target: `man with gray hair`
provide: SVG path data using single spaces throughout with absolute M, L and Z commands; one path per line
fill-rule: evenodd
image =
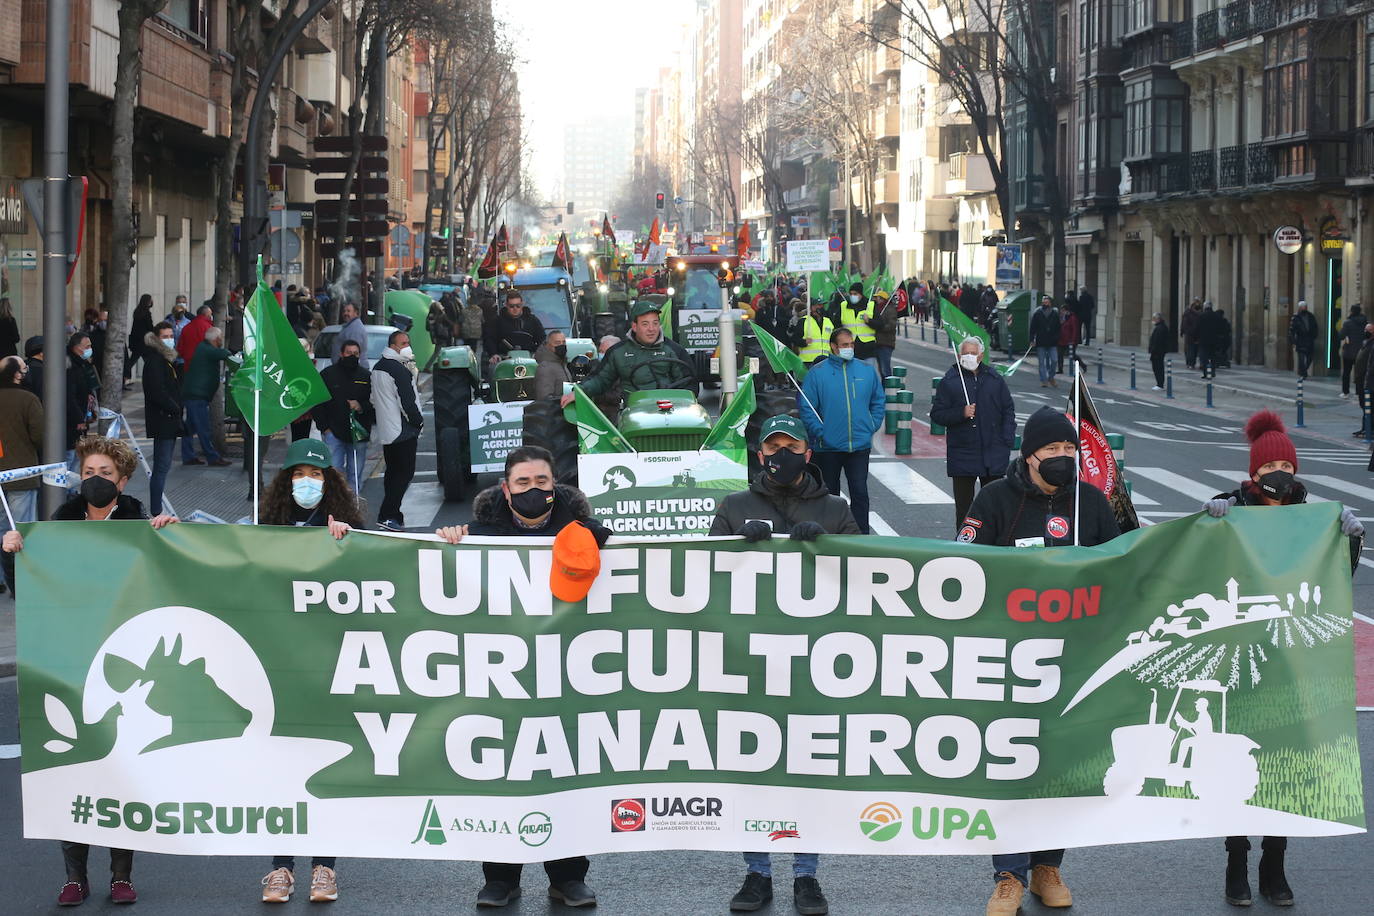
M 367 331 L 361 319 L 359 307 L 354 302 L 346 302 L 342 307 L 340 315 L 341 326 L 331 345 L 331 362 L 337 362 L 340 357 L 340 350 L 344 342 L 352 341 L 358 345 L 360 352 L 359 365 L 365 369 L 371 369 L 371 363 L 367 357 L 368 349 Z
M 223 458 L 214 447 L 210 428 L 209 403 L 217 392 L 223 372 L 222 362 L 232 355 L 223 346 L 223 330 L 212 325 L 205 332 L 188 363 L 183 385 L 185 412 L 185 434 L 182 440 L 182 465 L 195 465 L 228 466 L 231 462 Z M 196 457 L 193 438 L 199 439 L 204 458 Z
M 1154 312 L 1153 317 L 1153 327 L 1148 344 L 1148 350 L 1155 379 L 1154 391 L 1164 390 L 1165 380 L 1165 357 L 1170 348 L 1170 331 L 1161 312 Z
M 979 337 L 968 337 L 959 344 L 956 364 L 949 369 L 936 390 L 930 411 L 931 422 L 946 427 L 947 471 L 953 482 L 957 529 L 963 522 L 974 499 L 976 483 L 983 487 L 1006 474 L 1011 450 L 1015 441 L 1016 420 L 1014 400 L 1003 377 L 984 363 L 984 343 Z

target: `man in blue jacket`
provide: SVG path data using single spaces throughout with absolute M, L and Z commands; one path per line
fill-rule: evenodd
M 886 398 L 877 372 L 871 365 L 854 360 L 854 333 L 848 329 L 840 328 L 830 334 L 830 356 L 809 370 L 804 380 L 801 414 L 814 447 L 813 460 L 820 470 L 826 486 L 833 495 L 840 496 L 840 477 L 842 470 L 848 483 L 851 511 L 863 534 L 870 534 L 869 517 L 868 470 L 872 438 L 883 422 Z
M 947 473 L 953 480 L 957 531 L 974 499 L 975 480 L 981 487 L 1005 475 L 1015 438 L 1016 422 L 1013 398 L 1005 380 L 983 362 L 984 346 L 981 339 L 969 336 L 960 345 L 956 364 L 949 369 L 936 390 L 930 412 L 931 422 L 946 427 Z

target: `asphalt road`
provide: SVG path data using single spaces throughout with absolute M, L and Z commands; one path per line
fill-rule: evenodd
M 1146 391 L 1127 392 L 1121 379 L 1098 394 L 1098 407 L 1109 430 L 1127 434 L 1127 473 L 1143 520 L 1156 524 L 1197 511 L 1203 497 L 1236 487 L 1248 463 L 1241 428 L 1248 413 L 1272 402 L 1235 393 L 1210 411 L 1196 401 L 1168 401 Z M 1221 896 L 1224 855 L 1220 839 L 1097 847 L 1069 852 L 1064 874 L 1078 901 L 1071 912 L 1117 916 L 1233 913 Z M 835 914 L 980 914 L 990 888 L 990 864 L 977 857 L 826 856 L 819 875 Z M 621 915 L 723 913 L 745 870 L 737 856 L 723 853 L 660 852 L 596 857 L 588 879 L 602 900 L 597 912 Z M 350 859 L 340 863 L 341 896 L 330 912 L 362 914 L 468 912 L 481 881 L 477 864 Z M 260 912 L 259 879 L 269 869 L 266 859 L 181 857 L 139 854 L 135 870 L 140 912 L 213 914 Z M 902 459 L 892 454 L 891 438 L 880 439 L 875 448 L 871 486 L 877 533 L 953 537 L 955 527 L 941 440 L 917 429 L 915 455 Z M 1374 840 L 1367 834 L 1345 838 L 1294 840 L 1288 869 L 1301 912 L 1324 915 L 1371 911 L 1363 881 L 1374 858 Z M 0 860 L 8 863 L 5 913 L 51 912 L 63 876 L 56 842 L 22 840 L 18 759 L 0 759 Z M 1314 496 L 1344 502 L 1374 524 L 1374 482 L 1365 467 L 1369 452 L 1345 441 L 1294 431 L 1301 471 Z M 469 520 L 470 504 L 443 504 L 435 479 L 432 436 L 422 439 L 417 478 L 405 502 L 406 521 L 414 531 Z M 950 362 L 947 352 L 903 341 L 897 360 L 910 368 L 918 418 L 923 417 L 929 377 L 941 375 Z M 1063 404 L 1066 388 L 1041 389 L 1030 365 L 1011 379 L 1021 418 L 1043 404 Z M 0 757 L 18 743 L 14 678 L 0 679 Z M 546 898 L 538 867 L 526 871 L 525 898 L 508 913 L 569 912 Z M 1374 712 L 1359 712 L 1357 717 L 1368 808 L 1374 779 Z M 1374 560 L 1368 552 L 1355 577 L 1355 611 L 1366 618 L 1374 617 Z M 791 913 L 790 884 L 780 878 L 771 912 Z M 381 496 L 379 475 L 363 488 L 374 513 Z M 109 910 L 108 900 L 93 896 L 82 912 Z M 1357 622 L 1357 638 L 1368 641 L 1374 626 Z M 1048 912 L 1029 898 L 1023 913 Z M 1372 673 L 1365 670 L 1361 696 L 1368 696 Z M 103 851 L 92 854 L 93 874 L 101 867 Z M 313 908 L 301 894 L 288 906 Z M 778 859 L 778 874 L 787 875 L 785 859 Z M 1269 907 L 1258 897 L 1254 912 Z

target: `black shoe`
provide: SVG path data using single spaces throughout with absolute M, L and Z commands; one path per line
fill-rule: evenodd
M 476 906 L 480 908 L 497 908 L 506 906 L 512 901 L 520 897 L 521 890 L 519 885 L 513 885 L 506 882 L 493 880 L 486 883 L 477 894 Z
M 1230 905 L 1245 907 L 1251 906 L 1253 901 L 1248 879 L 1247 856 L 1243 853 L 1232 853 L 1228 858 L 1228 862 L 1225 873 L 1225 899 Z
M 1294 906 L 1294 895 L 1285 877 L 1283 851 L 1264 851 L 1259 866 L 1259 892 L 1274 906 Z
M 798 913 L 804 916 L 821 916 L 828 913 L 828 903 L 816 878 L 812 876 L 799 876 L 794 878 L 794 905 Z
M 551 899 L 559 900 L 569 907 L 592 907 L 597 905 L 596 893 L 584 882 L 580 880 L 569 880 L 550 885 L 548 895 Z
M 748 872 L 740 891 L 736 893 L 730 902 L 729 907 L 731 911 L 756 911 L 771 900 L 773 896 L 771 877 L 767 877 L 755 872 Z

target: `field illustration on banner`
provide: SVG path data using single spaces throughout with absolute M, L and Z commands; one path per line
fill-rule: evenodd
M 724 452 L 708 449 L 700 452 L 659 452 L 655 453 L 583 454 L 578 456 L 579 480 L 596 516 L 616 534 L 661 537 L 708 533 L 719 503 L 727 494 L 745 489 L 747 472 L 745 452 Z

